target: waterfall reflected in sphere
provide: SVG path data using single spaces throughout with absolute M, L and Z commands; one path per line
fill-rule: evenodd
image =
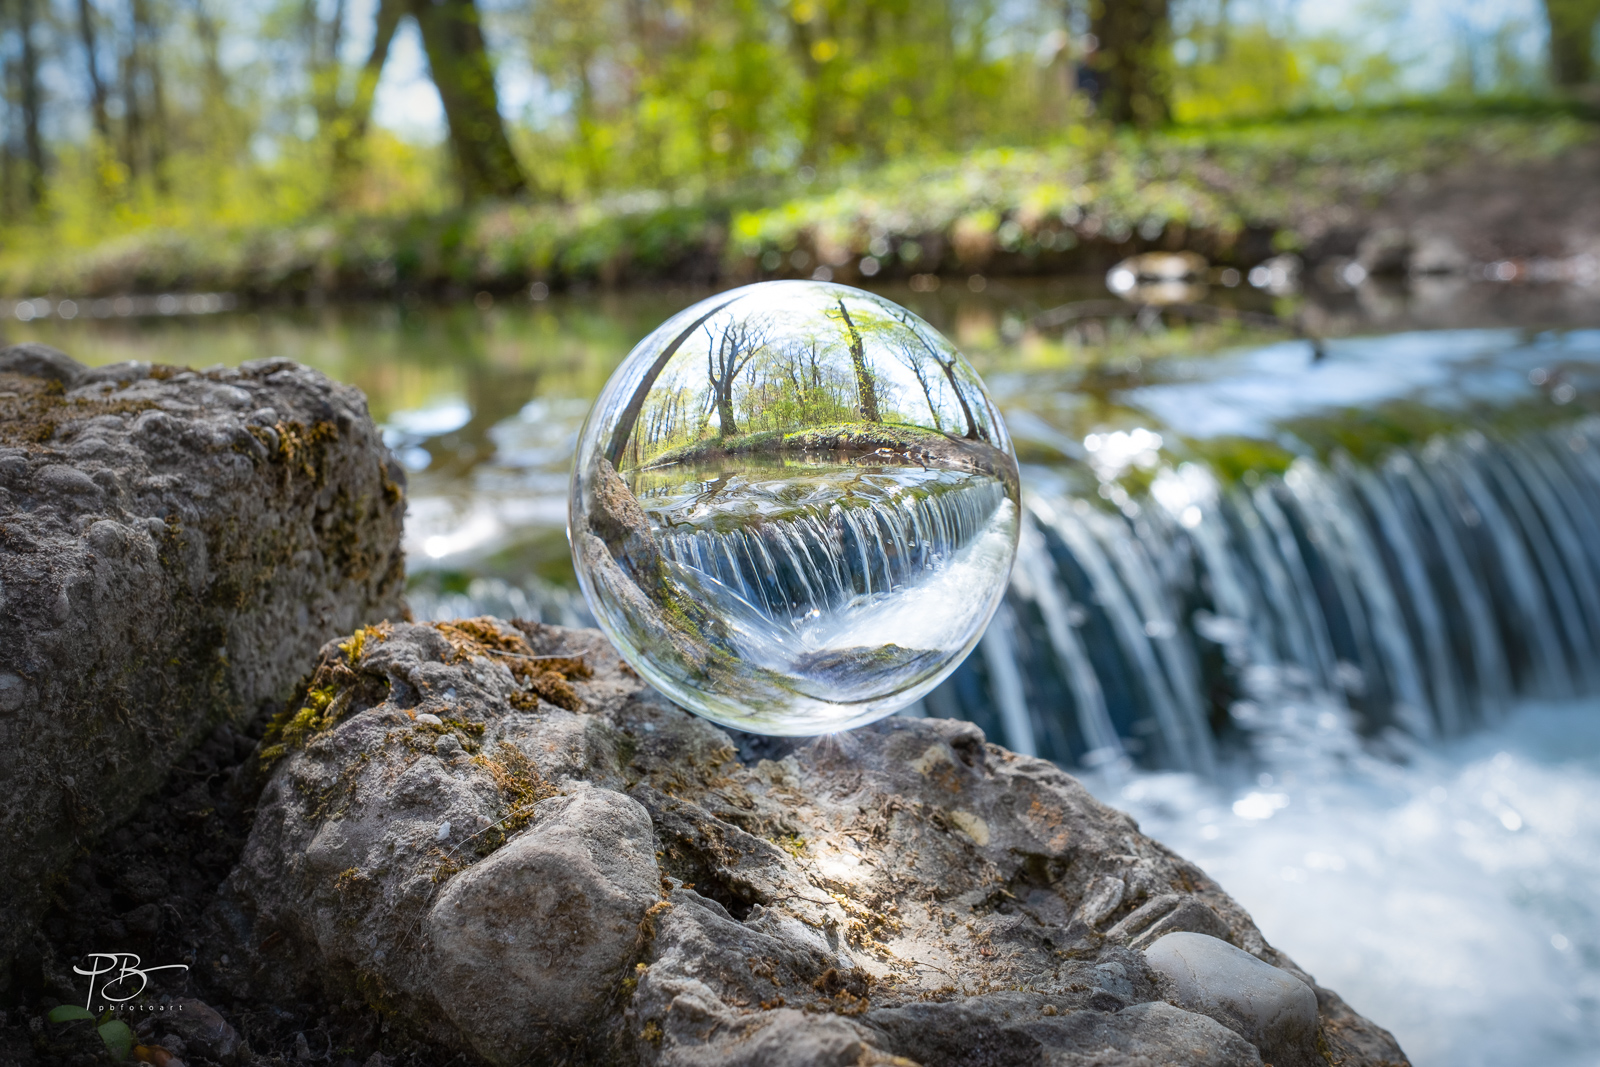
M 978 375 L 943 336 L 908 310 L 873 294 L 833 283 L 786 281 L 752 285 L 710 298 L 673 317 L 638 345 L 606 384 L 580 436 L 571 486 L 569 532 L 578 578 L 594 615 L 622 655 L 647 681 L 687 709 L 735 729 L 767 734 L 814 735 L 861 725 L 909 705 L 945 678 L 975 645 L 1005 590 L 1019 531 L 1018 471 L 1009 436 Z

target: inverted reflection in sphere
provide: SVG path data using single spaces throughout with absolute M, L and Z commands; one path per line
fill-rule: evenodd
M 597 620 L 634 670 L 682 706 L 728 726 L 758 733 L 804 735 L 844 729 L 880 718 L 914 701 L 949 674 L 976 642 L 1002 595 L 1018 537 L 1018 475 L 1009 437 L 978 376 L 947 340 L 921 319 L 890 301 L 843 285 L 790 281 L 757 284 L 715 296 L 675 316 L 638 345 L 606 385 L 582 432 L 572 480 L 569 533 L 580 583 Z

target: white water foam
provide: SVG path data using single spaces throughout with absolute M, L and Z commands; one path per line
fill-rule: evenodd
M 1101 798 L 1135 815 L 1144 830 L 1202 866 L 1253 915 L 1266 937 L 1363 1014 L 1391 1030 L 1417 1067 L 1600 1067 L 1600 700 L 1523 705 L 1497 726 L 1463 740 L 1407 751 L 1401 763 L 1361 756 L 1335 740 L 1344 731 L 1324 714 L 1318 729 L 1329 735 L 1318 756 L 1268 760 L 1258 779 L 1229 790 L 1178 773 L 1084 779 Z
M 1016 534 L 1017 508 L 1004 497 L 975 536 L 947 558 L 938 559 L 910 582 L 890 592 L 860 597 L 826 613 L 818 611 L 794 620 L 776 620 L 713 576 L 676 560 L 669 561 L 676 574 L 707 603 L 713 605 L 746 659 L 774 671 L 789 672 L 801 656 L 815 652 L 897 644 L 914 650 L 958 651 L 980 615 L 987 612 L 1004 587 L 1002 582 Z
M 947 650 L 960 648 L 980 611 L 986 613 L 1003 584 L 1002 578 L 1011 562 L 1016 535 L 1017 508 L 1009 499 L 1002 499 L 977 536 L 946 559 L 935 562 L 921 578 L 890 595 L 869 598 L 853 609 L 803 620 L 797 628 L 802 647 L 809 651 L 898 644 L 905 648 Z

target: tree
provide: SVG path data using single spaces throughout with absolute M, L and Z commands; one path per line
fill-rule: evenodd
M 965 437 L 970 440 L 988 440 L 987 431 L 979 425 L 961 388 L 956 375 L 956 355 L 943 355 L 913 323 L 908 313 L 902 313 L 898 316 L 901 322 L 923 348 L 929 357 L 942 371 L 961 408 L 967 430 Z
M 722 329 L 720 340 L 713 338 L 708 325 L 707 376 L 719 421 L 719 436 L 731 436 L 738 433 L 733 404 L 733 389 L 738 375 L 768 343 L 768 324 L 762 319 L 752 317 L 732 318 Z
M 221 31 L 205 0 L 191 0 L 195 35 L 201 47 L 206 100 L 202 109 L 211 128 L 206 133 L 211 137 L 230 132 L 236 128 L 230 120 L 229 109 L 229 80 L 221 61 Z
M 1572 88 L 1586 85 L 1594 80 L 1596 27 L 1600 24 L 1600 0 L 1543 0 L 1549 23 L 1549 50 L 1552 81 L 1559 87 Z
M 337 119 L 332 135 L 331 164 L 332 192 L 336 199 L 347 194 L 360 161 L 360 153 L 369 126 L 377 86 L 404 8 L 405 0 L 380 0 L 375 17 L 374 38 L 366 60 L 357 76 L 351 104 Z
M 336 0 L 327 19 L 322 16 L 322 5 L 316 0 L 302 0 L 299 28 L 310 86 L 310 100 L 321 130 L 328 130 L 334 127 L 341 108 L 340 93 L 343 72 L 340 55 L 346 17 L 345 0 Z
M 412 0 L 412 11 L 420 29 L 432 76 L 444 107 L 451 146 L 464 199 L 470 201 L 486 197 L 509 197 L 524 192 L 528 184 L 511 148 L 500 112 L 494 75 L 481 28 L 481 18 L 475 0 Z
M 37 206 L 43 201 L 45 185 L 45 158 L 40 129 L 41 105 L 38 52 L 34 39 L 36 16 L 34 0 L 19 0 L 17 32 L 21 39 L 21 97 L 24 143 L 27 172 L 25 186 L 30 206 Z
M 880 422 L 875 384 L 869 368 L 866 363 L 862 336 L 850 316 L 841 296 L 837 305 L 844 324 L 848 332 L 851 361 L 857 384 L 859 413 L 862 419 L 872 423 Z
M 1166 122 L 1170 116 L 1168 75 L 1170 35 L 1169 0 L 1091 0 L 1091 31 L 1098 45 L 1088 62 L 1099 86 L 1098 113 L 1113 123 L 1149 126 Z
M 646 400 L 659 377 L 687 340 L 715 315 L 728 307 L 735 300 L 727 300 L 715 306 L 682 330 L 662 351 L 642 376 L 627 404 L 617 418 L 605 456 L 614 467 L 620 464 Z
M 896 336 L 893 350 L 897 359 L 912 373 L 923 393 L 933 421 L 935 430 L 942 432 L 942 424 L 937 405 L 932 396 L 932 391 L 927 368 L 924 363 L 926 351 L 923 345 L 913 343 L 902 336 Z
M 167 168 L 169 128 L 165 94 L 164 67 L 161 55 L 163 27 L 151 9 L 150 0 L 131 0 L 130 9 L 132 22 L 131 49 L 127 66 L 130 98 L 142 88 L 145 95 L 145 105 L 140 114 L 142 121 L 138 132 L 143 136 L 135 140 L 135 150 L 141 139 L 148 154 L 149 169 L 158 192 L 165 194 L 169 191 Z M 130 118 L 135 110 L 129 106 Z
M 90 0 L 78 0 L 79 30 L 85 54 L 85 59 L 89 83 L 91 108 L 95 132 L 103 145 L 111 144 L 111 135 L 107 104 L 107 92 L 99 70 L 95 13 Z

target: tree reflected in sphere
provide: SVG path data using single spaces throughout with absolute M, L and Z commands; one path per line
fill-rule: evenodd
M 1019 535 L 1018 473 L 1009 436 L 978 375 L 946 339 L 916 315 L 881 297 L 842 285 L 785 280 L 749 286 L 710 298 L 676 315 L 639 344 L 606 384 L 581 434 L 571 486 L 569 532 L 579 582 L 597 619 L 629 664 L 654 686 L 687 709 L 737 730 L 807 736 L 845 729 L 885 716 L 919 698 L 949 674 L 975 644 L 1004 591 Z

